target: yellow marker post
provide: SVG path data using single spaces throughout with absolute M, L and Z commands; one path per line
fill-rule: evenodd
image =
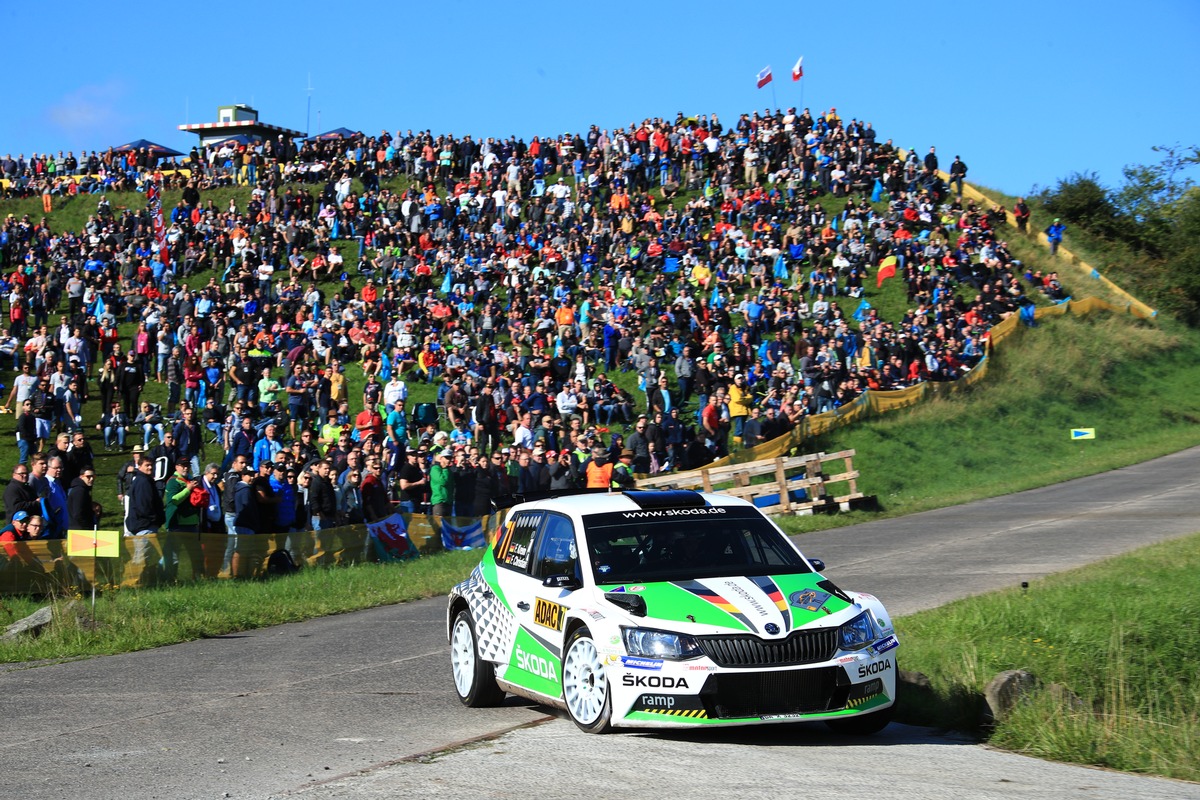
M 1094 428 L 1076 428 L 1070 430 L 1070 437 L 1072 441 L 1081 440 L 1094 440 L 1096 436 Z
M 120 531 L 78 530 L 68 530 L 67 543 L 67 557 L 79 556 L 97 558 L 120 558 L 119 546 L 121 535 Z M 96 586 L 96 575 L 93 569 L 91 600 L 93 618 L 95 613 Z
M 87 556 L 105 558 L 114 558 L 119 557 L 119 544 L 121 536 L 119 531 L 106 531 L 68 530 L 67 545 L 68 556 Z

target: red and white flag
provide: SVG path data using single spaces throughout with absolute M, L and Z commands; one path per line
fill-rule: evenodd
M 761 70 L 757 75 L 757 88 L 761 88 L 772 81 L 772 74 L 771 69 L 769 66 Z
M 803 68 L 802 64 L 803 60 L 803 56 L 801 56 L 792 69 L 792 77 L 793 81 L 799 81 L 803 76 Z

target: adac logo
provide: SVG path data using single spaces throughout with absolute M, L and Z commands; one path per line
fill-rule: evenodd
M 535 598 L 534 623 L 557 631 L 562 629 L 566 610 L 564 606 L 539 598 Z

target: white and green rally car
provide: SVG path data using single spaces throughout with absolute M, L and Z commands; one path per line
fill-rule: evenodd
M 512 505 L 491 549 L 468 579 L 454 588 L 448 600 L 448 628 L 454 684 L 462 703 L 474 707 L 498 705 L 507 692 L 564 709 L 584 732 L 601 732 L 614 727 L 751 724 L 822 720 L 839 732 L 873 734 L 888 723 L 896 696 L 898 641 L 885 607 L 873 595 L 845 592 L 818 573 L 825 565 L 802 556 L 787 536 L 749 502 L 716 494 L 681 491 L 631 491 L 618 493 L 566 493 Z

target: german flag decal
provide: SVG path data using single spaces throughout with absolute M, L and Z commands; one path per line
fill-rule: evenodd
M 769 577 L 753 577 L 751 579 L 768 597 L 774 604 L 781 613 L 784 623 L 784 627 L 785 631 L 790 630 L 792 620 L 791 615 L 788 611 L 788 603 L 777 586 Z
M 685 590 L 706 601 L 735 618 L 751 631 L 757 633 L 758 629 L 740 609 L 721 595 L 716 591 L 696 581 L 686 581 L 673 584 Z

